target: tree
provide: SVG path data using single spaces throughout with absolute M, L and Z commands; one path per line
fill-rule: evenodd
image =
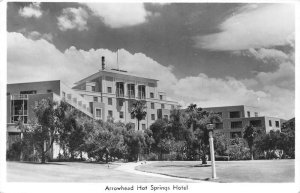
M 251 126 L 253 125 L 249 125 L 244 128 L 243 138 L 247 141 L 250 151 L 251 155 L 251 160 L 253 160 L 254 159 L 253 152 L 254 141 L 257 135 L 257 131 L 256 131 L 255 127 Z
M 283 151 L 283 157 L 287 157 L 294 158 L 295 156 L 295 134 L 293 130 L 287 131 L 289 130 L 285 130 L 285 132 L 280 132 L 279 130 L 275 131 L 271 130 L 270 132 L 261 136 L 257 139 L 255 141 L 255 146 L 259 153 L 264 153 L 265 158 L 271 158 L 274 156 L 274 152 L 281 150 Z
M 139 155 L 142 151 L 143 149 L 147 147 L 147 145 L 145 139 L 144 133 L 140 131 L 130 130 L 125 134 L 124 139 L 125 137 L 125 143 L 128 149 L 128 153 L 127 157 L 129 161 L 131 161 L 135 160 L 139 161 Z
M 205 111 L 201 108 L 197 108 L 197 104 L 191 104 L 185 111 L 185 124 L 189 130 L 190 132 L 186 132 L 187 149 L 191 156 L 192 156 L 191 159 L 193 159 L 194 155 L 199 154 L 201 157 L 203 165 L 204 164 L 206 164 L 206 156 L 209 151 L 209 138 L 208 134 L 209 132 L 207 129 L 207 124 L 212 123 L 216 123 L 221 122 L 221 118 L 218 114 L 212 113 Z
M 59 135 L 59 144 L 63 149 L 64 153 L 64 157 L 67 158 L 67 149 L 71 156 L 71 159 L 74 159 L 79 150 L 81 156 L 81 150 L 80 148 L 84 142 L 83 137 L 84 139 L 84 124 L 83 126 L 84 119 L 82 116 L 81 119 L 78 115 L 78 111 L 76 109 L 72 108 L 66 103 L 62 100 L 60 104 L 57 108 L 57 115 L 60 125 L 60 126 L 58 130 Z
M 138 123 L 138 131 L 140 127 L 140 124 L 139 124 L 142 119 L 145 118 L 146 114 L 147 114 L 146 109 L 146 107 L 145 102 L 140 101 L 136 101 L 133 105 L 131 112 L 131 115 L 135 118 L 137 119 Z
M 53 101 L 49 99 L 42 99 L 34 109 L 35 116 L 36 118 L 31 125 L 30 130 L 31 138 L 35 149 L 36 149 L 41 160 L 41 163 L 45 163 L 46 159 L 46 155 L 52 147 L 54 142 L 54 140 L 56 140 L 58 136 L 58 129 L 61 125 L 57 116 L 58 114 L 57 107 L 58 103 Z

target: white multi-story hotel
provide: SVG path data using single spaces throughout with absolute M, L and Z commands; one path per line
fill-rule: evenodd
M 90 103 L 89 107 L 95 119 L 100 119 L 105 120 L 110 117 L 117 121 L 128 123 L 130 122 L 135 124 L 137 130 L 137 122 L 135 118 L 131 116 L 132 105 L 137 101 L 140 100 L 145 102 L 147 114 L 144 120 L 140 121 L 140 129 L 147 129 L 155 120 L 164 118 L 168 119 L 170 115 L 170 110 L 178 107 L 178 103 L 173 101 L 166 100 L 166 93 L 158 90 L 157 86 L 158 80 L 133 75 L 125 71 L 116 69 L 106 69 L 105 64 L 104 57 L 102 57 L 102 69 L 96 73 L 75 83 L 77 85 L 72 88 L 86 100 Z

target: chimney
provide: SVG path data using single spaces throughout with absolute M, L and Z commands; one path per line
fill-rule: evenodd
M 100 57 L 102 58 L 102 70 L 106 69 L 105 68 L 105 57 L 104 56 Z

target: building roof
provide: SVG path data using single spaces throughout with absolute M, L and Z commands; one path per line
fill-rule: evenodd
M 157 82 L 158 80 L 150 78 L 138 76 L 133 74 L 131 74 L 125 71 L 113 69 L 106 69 L 104 70 L 100 70 L 100 71 L 93 74 L 75 83 L 76 85 L 79 84 L 86 82 L 87 82 L 96 78 L 104 74 L 113 76 L 114 75 L 120 75 L 128 78 L 130 77 L 134 77 L 135 79 L 148 80 Z

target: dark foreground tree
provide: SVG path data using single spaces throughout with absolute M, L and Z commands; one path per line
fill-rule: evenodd
M 251 125 L 247 126 L 244 129 L 243 137 L 247 142 L 250 150 L 251 156 L 251 160 L 253 160 L 254 159 L 253 152 L 254 141 L 257 135 L 257 133 L 255 127 L 254 127 Z
M 58 129 L 60 125 L 59 120 L 57 116 L 58 111 L 57 110 L 58 103 L 53 101 L 49 99 L 42 99 L 34 109 L 35 116 L 36 118 L 31 125 L 29 129 L 29 135 L 32 141 L 35 150 L 36 150 L 41 161 L 41 163 L 45 163 L 47 154 L 52 147 L 55 140 L 57 139 L 58 135 Z

